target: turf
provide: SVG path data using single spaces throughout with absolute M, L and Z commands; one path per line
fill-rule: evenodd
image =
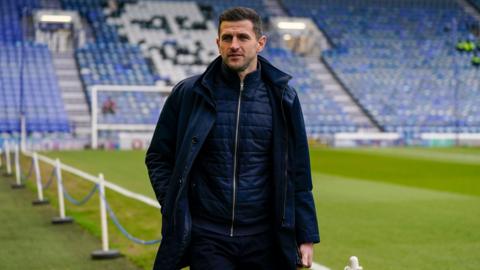
M 110 269 L 127 269 L 132 270 L 138 268 L 124 258 L 112 261 L 94 261 L 90 259 L 90 253 L 101 248 L 99 241 L 77 224 L 59 225 L 55 226 L 51 224 L 51 217 L 58 216 L 58 212 L 48 205 L 33 207 L 31 203 L 35 198 L 33 193 L 29 190 L 11 190 L 10 185 L 14 179 L 2 177 L 0 179 L 0 240 L 2 248 L 0 248 L 0 269 L 21 269 L 80 270 L 89 269 L 93 270 Z
M 480 248 L 480 231 L 476 229 L 480 227 L 480 198 L 452 193 L 395 185 L 379 182 L 321 174 L 315 174 L 316 184 L 314 191 L 321 232 L 322 243 L 316 248 L 315 260 L 334 269 L 343 269 L 349 256 L 354 255 L 358 256 L 364 269 L 423 269 L 477 269 L 476 263 Z
M 424 270 L 449 269 L 476 269 L 480 246 L 480 207 L 480 150 L 469 148 L 437 148 L 433 149 L 413 148 L 389 149 L 338 149 L 316 148 L 311 150 L 311 159 L 314 182 L 314 191 L 321 232 L 322 243 L 316 247 L 315 261 L 334 269 L 343 269 L 349 256 L 357 255 L 365 269 L 420 269 Z M 87 151 L 77 152 L 48 152 L 51 157 L 60 157 L 62 161 L 94 174 L 103 172 L 108 180 L 153 198 L 153 194 L 144 165 L 144 151 L 118 152 Z M 154 235 L 154 229 L 148 221 L 126 221 L 129 226 L 135 223 L 133 232 L 142 234 L 145 226 L 149 226 L 150 235 Z M 153 252 L 140 255 L 144 268 L 148 270 L 148 260 L 153 260 Z M 135 248 L 135 253 L 142 254 L 142 248 Z M 142 211 L 142 206 L 138 206 L 135 211 Z M 148 215 L 159 216 L 158 212 Z M 83 218 L 88 221 L 88 215 Z M 94 232 L 96 225 L 92 224 Z
M 97 175 L 102 172 L 106 180 L 116 183 L 134 192 L 140 193 L 155 199 L 154 193 L 149 182 L 145 162 L 145 151 L 99 151 L 73 151 L 51 152 L 46 155 L 55 158 L 59 158 L 64 163 L 71 165 L 75 164 L 74 166 L 92 174 Z
M 430 156 L 425 154 L 419 155 L 417 149 L 312 149 L 311 156 L 312 170 L 323 173 L 347 177 L 365 179 L 372 181 L 376 181 L 408 186 L 480 196 L 480 159 L 477 163 L 473 163 L 470 159 L 462 162 L 457 159 L 448 162 L 448 157 L 453 154 L 447 153 L 436 152 Z

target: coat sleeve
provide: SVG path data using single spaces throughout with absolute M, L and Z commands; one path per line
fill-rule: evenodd
M 177 129 L 178 110 L 180 102 L 179 84 L 173 89 L 171 94 L 167 99 L 164 105 L 156 126 L 150 145 L 147 151 L 145 161 L 152 186 L 156 196 L 161 206 L 164 205 L 169 180 L 172 175 L 175 161 Z
M 295 161 L 294 165 L 295 185 L 295 221 L 296 239 L 298 244 L 307 243 L 317 243 L 320 241 L 318 225 L 314 200 L 312 192 L 312 181 L 310 163 L 308 144 L 302 111 L 298 96 L 295 96 L 291 113 L 293 131 L 292 129 L 294 144 L 294 155 Z

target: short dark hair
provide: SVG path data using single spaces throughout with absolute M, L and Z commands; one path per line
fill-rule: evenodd
M 247 20 L 251 21 L 253 25 L 253 29 L 258 40 L 263 34 L 262 27 L 262 21 L 260 17 L 254 9 L 243 7 L 233 7 L 221 12 L 223 13 L 219 16 L 218 27 L 218 34 L 220 34 L 220 26 L 223 21 L 234 21 L 234 22 L 238 21 Z

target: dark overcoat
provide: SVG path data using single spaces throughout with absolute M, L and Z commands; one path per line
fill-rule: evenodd
M 178 269 L 189 264 L 189 245 L 192 227 L 188 196 L 189 174 L 196 157 L 216 119 L 215 102 L 213 98 L 214 78 L 219 73 L 222 60 L 219 56 L 207 68 L 203 74 L 185 79 L 176 85 L 164 105 L 148 150 L 146 156 L 146 163 L 153 188 L 161 206 L 162 220 L 162 240 L 153 269 L 162 270 Z M 261 76 L 268 89 L 272 105 L 273 137 L 272 147 L 274 191 L 274 228 L 278 249 L 285 269 L 295 269 L 298 256 L 298 246 L 303 243 L 316 243 L 320 241 L 315 208 L 312 192 L 312 183 L 308 147 L 302 111 L 296 91 L 287 84 L 292 77 L 279 70 L 262 57 L 258 56 L 261 67 Z

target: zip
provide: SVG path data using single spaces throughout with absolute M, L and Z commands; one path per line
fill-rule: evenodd
M 237 157 L 239 130 L 240 114 L 241 104 L 241 100 L 244 84 L 242 80 L 240 83 L 240 90 L 239 94 L 237 107 L 236 124 L 235 136 L 234 147 L 234 154 L 233 173 L 232 202 L 232 216 L 231 220 L 230 237 L 233 237 L 234 227 L 235 213 L 236 197 L 237 167 L 238 157 Z
M 285 90 L 285 87 L 282 91 L 281 101 L 281 105 L 282 115 L 285 127 L 286 141 L 286 148 L 284 158 L 284 188 L 283 205 L 282 224 L 284 223 L 286 214 L 286 206 L 287 190 L 288 180 L 287 182 L 288 176 L 287 168 L 288 164 L 288 129 L 286 126 L 287 123 L 284 109 L 283 102 Z

